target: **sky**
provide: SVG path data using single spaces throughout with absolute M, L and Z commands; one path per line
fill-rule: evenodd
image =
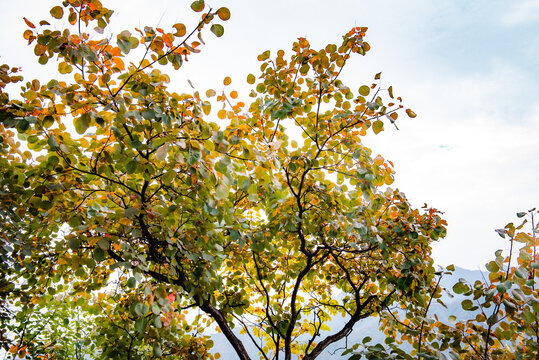
M 436 263 L 442 265 L 453 264 L 470 269 L 478 269 L 493 258 L 496 249 L 509 249 L 509 243 L 498 236 L 493 230 L 517 219 L 515 213 L 539 206 L 539 71 L 539 0 L 465 0 L 443 1 L 419 0 L 400 1 L 338 0 L 272 0 L 206 0 L 215 9 L 226 5 L 233 15 L 225 25 L 225 34 L 219 39 L 206 31 L 204 49 L 177 72 L 168 66 L 165 70 L 171 77 L 170 90 L 189 92 L 188 78 L 198 90 L 221 89 L 224 76 L 232 77 L 232 85 L 247 101 L 249 92 L 245 79 L 248 73 L 257 74 L 259 66 L 255 56 L 266 50 L 289 50 L 297 37 L 306 37 L 315 49 L 330 43 L 339 43 L 342 35 L 354 26 L 368 26 L 367 39 L 373 49 L 364 57 L 356 57 L 340 75 L 344 83 L 353 89 L 372 82 L 374 74 L 382 72 L 383 86 L 391 86 L 418 115 L 415 119 L 399 118 L 398 129 L 390 128 L 376 136 L 368 136 L 363 142 L 373 150 L 373 155 L 380 154 L 395 164 L 396 180 L 392 187 L 398 187 L 417 208 L 425 203 L 442 211 L 449 225 L 447 237 L 433 244 L 433 255 Z M 59 78 L 54 61 L 41 67 L 22 37 L 25 26 L 23 16 L 36 23 L 43 19 L 51 20 L 48 10 L 62 1 L 42 0 L 0 0 L 0 8 L 2 12 L 0 62 L 22 67 L 25 80 Z M 111 27 L 114 32 L 149 25 L 166 29 L 179 22 L 194 26 L 198 18 L 189 8 L 191 1 L 177 0 L 128 1 L 102 0 L 103 5 L 115 10 Z M 19 86 L 13 86 L 9 90 L 15 98 Z

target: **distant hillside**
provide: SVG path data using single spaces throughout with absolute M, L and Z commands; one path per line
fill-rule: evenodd
M 360 342 L 364 337 L 369 336 L 373 339 L 371 343 L 383 342 L 385 338 L 378 328 L 378 318 L 372 317 L 360 321 L 355 327 L 348 339 L 348 345 Z M 449 315 L 454 315 L 461 319 L 471 317 L 471 313 L 463 310 L 460 305 L 463 296 L 455 295 L 452 299 L 444 292 L 443 300 L 447 308 L 437 303 L 433 305 L 430 313 L 436 313 L 440 321 L 447 321 Z M 453 285 L 462 278 L 472 283 L 478 280 L 483 280 L 481 271 L 477 270 L 469 270 L 457 267 L 451 276 L 446 275 L 442 278 L 441 287 L 451 290 Z M 213 351 L 220 353 L 222 360 L 236 360 L 237 356 L 223 334 L 215 334 L 211 336 L 214 343 Z M 341 357 L 342 349 L 336 350 L 344 345 L 341 343 L 337 343 L 327 351 L 325 356 L 319 358 L 326 359 L 330 358 L 335 359 L 346 359 L 350 356 Z M 242 335 L 238 335 L 243 341 L 247 349 L 250 354 L 257 354 L 256 348 L 246 336 Z M 345 319 L 340 317 L 333 320 L 328 324 L 330 328 L 335 329 L 341 327 Z

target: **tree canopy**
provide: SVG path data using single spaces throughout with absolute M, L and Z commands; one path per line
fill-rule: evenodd
M 112 37 L 105 34 L 112 12 L 97 0 L 68 0 L 50 10 L 53 19 L 66 19 L 71 26 L 59 31 L 46 20 L 25 19 L 29 29 L 23 34 L 42 65 L 56 60 L 61 78 L 43 84 L 35 79 L 22 84 L 21 98 L 10 100 L 2 93 L 0 163 L 1 269 L 5 280 L 0 284 L 3 322 L 2 345 L 14 356 L 81 358 L 216 358 L 205 330 L 211 326 L 222 332 L 240 359 L 315 359 L 331 345 L 347 337 L 358 322 L 397 306 L 420 316 L 436 282 L 430 243 L 444 236 L 446 223 L 434 208 L 414 209 L 401 191 L 390 188 L 394 175 L 393 164 L 363 145 L 361 138 L 371 131 L 377 134 L 395 123 L 400 113 L 416 116 L 389 87 L 382 88 L 379 74 L 355 92 L 339 78 L 350 57 L 365 55 L 371 47 L 364 39 L 367 28 L 355 27 L 340 42 L 316 51 L 304 37 L 294 42 L 290 52 L 261 53 L 259 74 L 245 74 L 252 90 L 248 99 L 240 100 L 228 77 L 224 79 L 225 91 L 176 89 L 164 71 L 165 65 L 181 71 L 183 62 L 200 52 L 207 29 L 219 38 L 224 32 L 223 22 L 231 18 L 228 8 L 213 9 L 200 0 L 193 2 L 191 8 L 202 16 L 193 30 L 180 23 L 164 28 L 127 29 Z M 7 66 L 2 68 L 3 82 L 22 80 Z M 345 318 L 343 327 L 331 329 L 325 324 L 335 315 Z M 258 352 L 248 354 L 244 341 L 252 341 Z

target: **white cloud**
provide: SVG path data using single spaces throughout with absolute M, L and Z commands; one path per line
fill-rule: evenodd
M 539 166 L 539 112 L 539 101 L 529 102 L 521 95 L 531 89 L 526 74 L 512 64 L 495 60 L 489 72 L 471 76 L 439 73 L 436 78 L 426 77 L 414 82 L 410 78 L 401 82 L 412 84 L 405 89 L 409 103 L 419 115 L 418 119 L 401 121 L 399 133 L 391 130 L 376 137 L 369 138 L 367 143 L 377 152 L 395 162 L 397 172 L 395 184 L 406 193 L 415 206 L 420 206 L 425 202 L 443 211 L 449 225 L 447 238 L 437 243 L 434 249 L 435 260 L 443 265 L 451 263 L 472 269 L 482 266 L 492 258 L 494 251 L 507 245 L 492 231 L 515 219 L 515 213 L 534 207 L 539 196 L 539 189 L 536 182 Z
M 514 1 L 515 6 L 512 10 L 507 13 L 502 19 L 502 24 L 509 26 L 513 26 L 515 25 L 539 20 L 539 0 L 529 0 L 519 3 Z

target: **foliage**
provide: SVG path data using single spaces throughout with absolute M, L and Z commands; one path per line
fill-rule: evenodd
M 77 357 L 75 345 L 64 346 L 52 331 L 48 337 L 30 337 L 20 329 L 23 323 L 66 329 L 81 311 L 86 314 L 79 323 L 95 358 L 212 358 L 207 349 L 212 345 L 202 332 L 215 323 L 241 359 L 302 356 L 314 360 L 330 345 L 346 337 L 361 319 L 388 311 L 393 305 L 408 308 L 411 314 L 420 314 L 430 295 L 434 274 L 430 252 L 431 242 L 445 235 L 445 223 L 435 209 L 413 209 L 402 192 L 386 187 L 393 182 L 392 164 L 363 145 L 361 139 L 370 129 L 377 134 L 397 119 L 399 110 L 416 117 L 389 88 L 380 88 L 380 74 L 355 94 L 338 78 L 351 55 L 364 55 L 371 47 L 364 40 L 366 28 L 355 28 L 343 36 L 343 43 L 314 51 L 304 37 L 296 40 L 288 57 L 281 49 L 274 58 L 268 50 L 259 55 L 261 74 L 246 76 L 253 88 L 249 105 L 237 100 L 238 92 L 228 89 L 232 79 L 224 78 L 225 91 L 177 93 L 167 89 L 169 78 L 157 65 L 179 67 L 201 47 L 204 28 L 221 37 L 225 31 L 220 22 L 230 19 L 228 8 L 211 9 L 201 0 L 195 1 L 190 8 L 203 14 L 197 27 L 188 33 L 184 24 L 176 24 L 169 30 L 147 27 L 119 33 L 114 41 L 103 34 L 113 12 L 96 0 L 68 0 L 50 10 L 53 19 L 67 19 L 73 28 L 53 31 L 45 19 L 37 26 L 26 18 L 29 29 L 23 34 L 43 65 L 56 56 L 60 74 L 73 74 L 72 81 L 27 82 L 22 88 L 22 100 L 11 100 L 2 110 L 2 188 L 1 197 L 3 257 L 12 286 L 2 303 L 20 315 L 9 324 L 13 330 L 3 344 L 13 354 L 32 348 L 42 357 Z M 325 322 L 339 314 L 347 320 L 341 328 L 329 329 Z M 248 354 L 243 342 L 251 338 L 259 353 Z M 182 311 L 192 308 L 204 315 L 193 319 Z M 210 108 L 221 107 L 213 118 Z M 14 135 L 24 143 L 22 151 Z
M 416 359 L 475 359 L 480 360 L 503 359 L 536 359 L 539 353 L 539 293 L 535 284 L 539 265 L 536 249 L 536 235 L 539 231 L 535 216 L 537 212 L 535 208 L 525 212 L 518 212 L 517 217 L 526 219 L 518 225 L 511 223 L 496 231 L 502 238 L 510 240 L 509 251 L 505 256 L 503 250 L 496 251 L 494 260 L 485 265 L 489 279 L 479 280 L 472 284 L 465 279 L 459 279 L 452 288 L 453 293 L 461 297 L 460 304 L 464 311 L 470 312 L 468 319 L 458 318 L 452 314 L 448 319 L 439 319 L 436 314 L 428 314 L 433 298 L 445 306 L 442 300 L 442 289 L 437 284 L 433 289 L 431 299 L 424 309 L 424 315 L 419 317 L 408 312 L 404 314 L 397 312 L 387 318 L 390 322 L 389 347 L 378 344 L 371 346 L 365 346 L 354 354 L 351 359 L 363 355 L 368 359 L 381 358 Z M 395 337 L 399 342 L 408 341 L 415 350 L 410 353 L 404 353 L 401 348 L 393 344 Z M 439 272 L 439 276 L 450 274 L 455 268 L 451 266 L 446 270 Z M 515 249 L 516 242 L 522 244 L 521 249 Z M 531 225 L 529 233 L 524 230 L 527 224 Z
M 511 223 L 496 231 L 500 236 L 509 240 L 510 244 L 509 253 L 504 256 L 502 250 L 496 251 L 496 258 L 487 264 L 488 280 L 480 281 L 470 284 L 462 280 L 453 286 L 453 291 L 466 297 L 461 304 L 464 310 L 477 313 L 475 317 L 467 321 L 458 320 L 453 317 L 453 325 L 439 324 L 440 333 L 444 336 L 441 347 L 449 342 L 454 351 L 464 358 L 485 360 L 490 359 L 536 359 L 539 353 L 539 293 L 536 287 L 536 270 L 539 266 L 536 250 L 536 240 L 537 226 L 534 216 L 537 212 L 535 208 L 525 212 L 517 213 L 518 218 L 527 217 L 519 226 Z M 523 230 L 529 219 L 531 222 L 531 232 Z M 522 248 L 515 250 L 515 243 L 522 243 Z

